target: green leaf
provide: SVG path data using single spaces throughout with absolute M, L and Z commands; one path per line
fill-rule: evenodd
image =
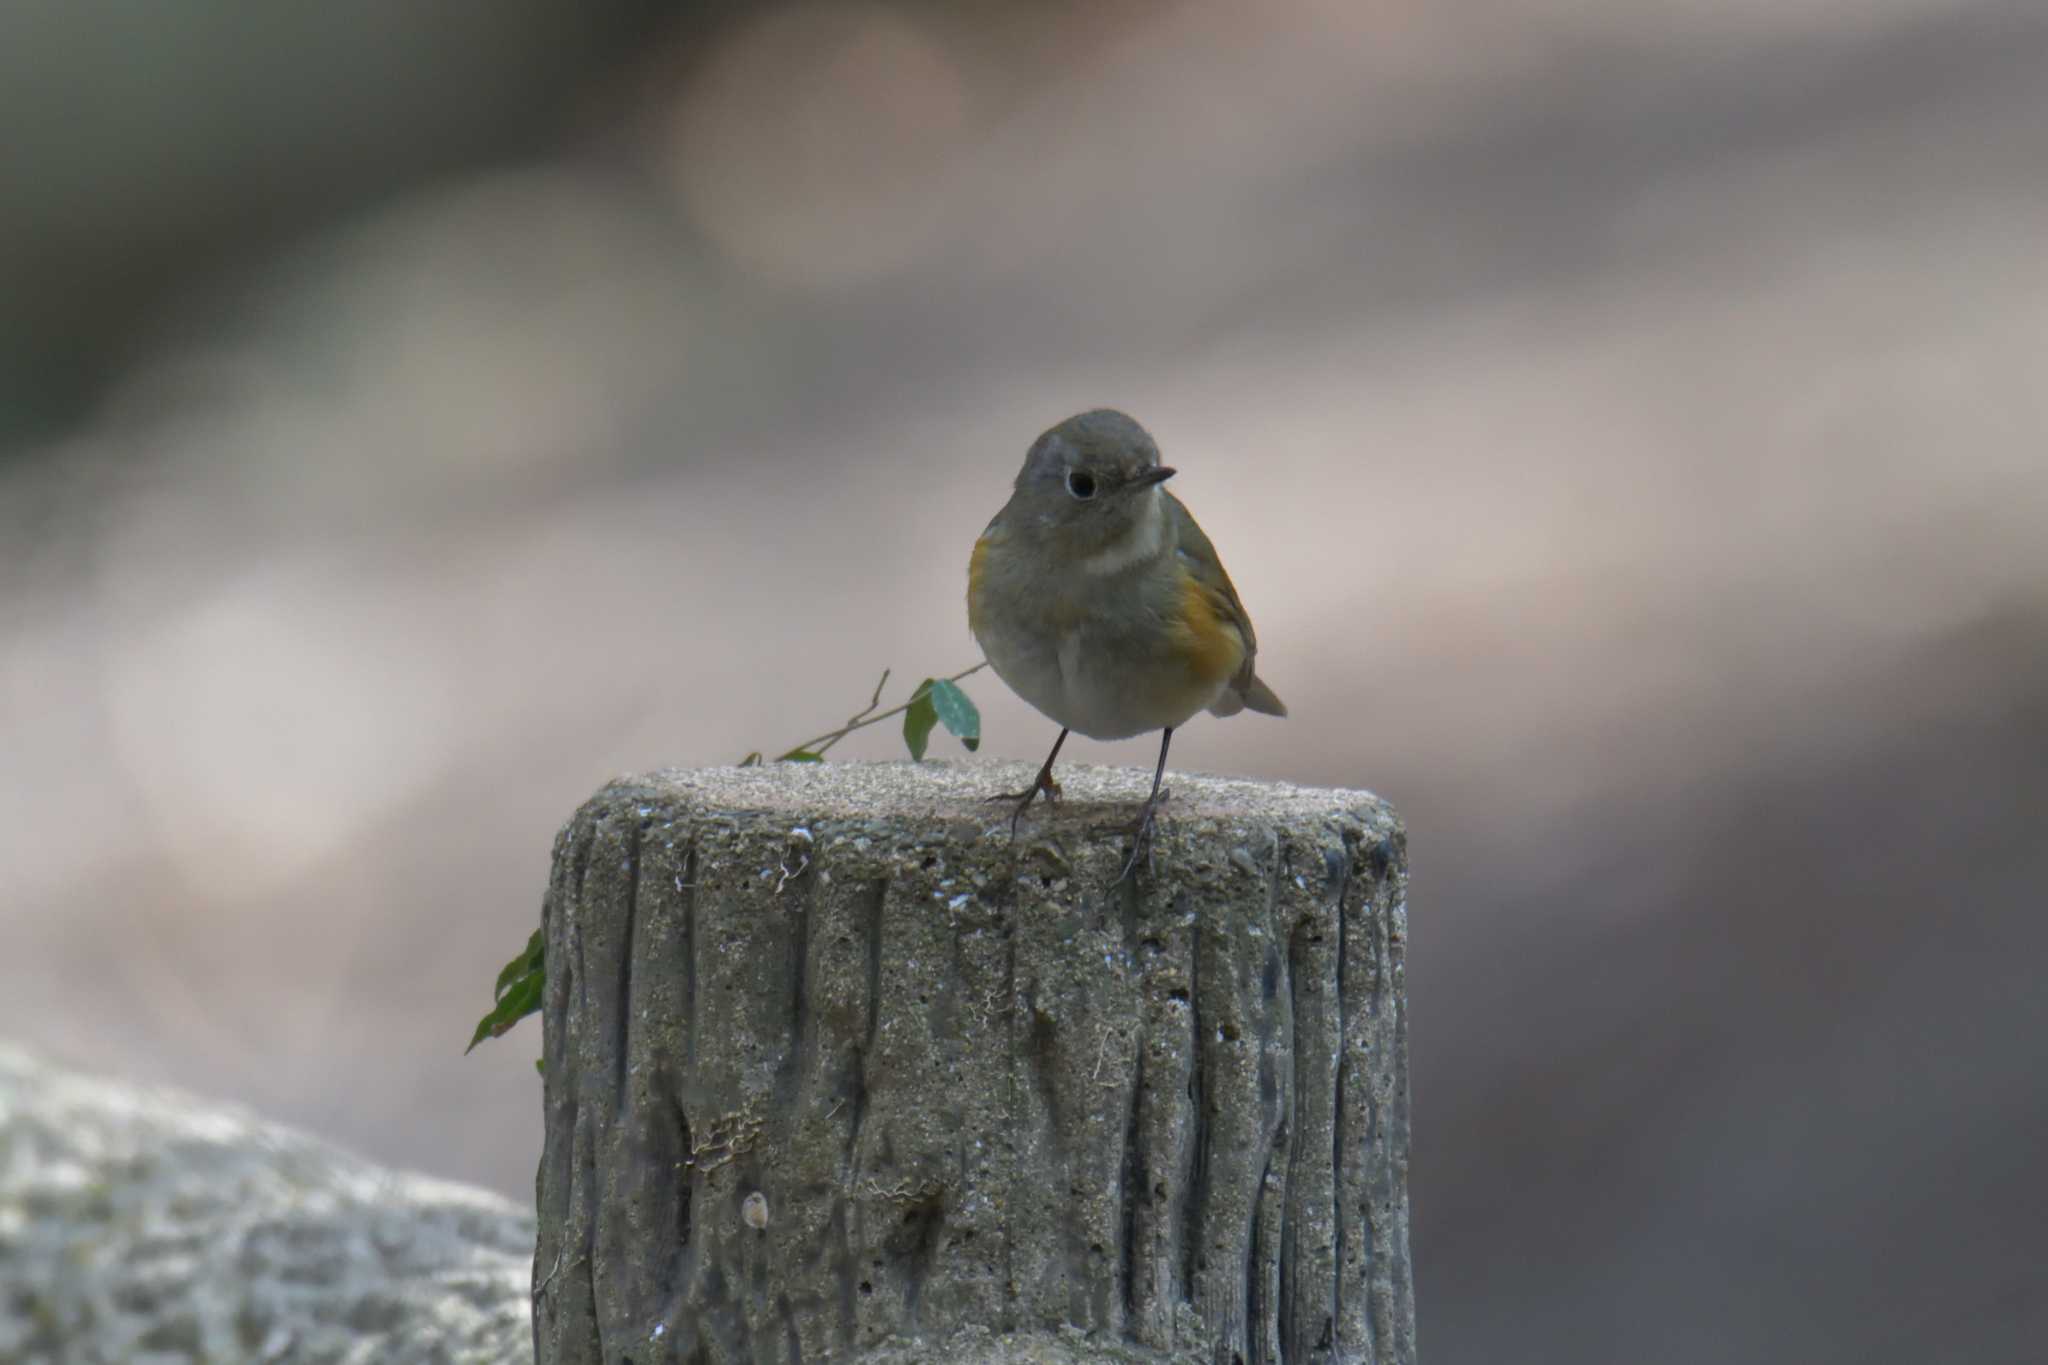
M 914 760 L 921 761 L 925 754 L 930 733 L 939 719 L 932 695 L 934 680 L 926 678 L 913 695 L 913 700 L 904 715 L 903 737 Z
M 480 1021 L 465 1052 L 472 1051 L 483 1039 L 502 1036 L 524 1017 L 540 1009 L 545 984 L 544 965 L 544 942 L 540 931 L 536 929 L 523 951 L 503 968 L 498 976 L 494 994 L 497 1004 Z
M 540 1010 L 544 981 L 537 973 L 516 981 L 495 1008 L 480 1021 L 465 1052 L 470 1051 L 486 1038 L 497 1038 L 508 1032 L 522 1017 Z
M 929 694 L 939 720 L 949 732 L 961 739 L 965 748 L 971 752 L 977 750 L 980 742 L 980 717 L 978 709 L 964 691 L 951 681 L 941 679 L 931 682 Z
M 501 999 L 512 982 L 519 977 L 542 969 L 544 962 L 544 942 L 541 929 L 536 929 L 531 935 L 524 950 L 507 964 L 498 975 L 494 990 L 494 999 Z
M 825 761 L 823 755 L 813 751 L 801 749 L 794 749 L 778 756 L 776 762 L 819 763 Z
M 736 765 L 743 768 L 763 765 L 763 756 L 760 751 L 751 751 Z

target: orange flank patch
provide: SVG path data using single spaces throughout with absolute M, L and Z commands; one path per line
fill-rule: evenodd
M 1245 651 L 1242 635 L 1226 611 L 1221 609 L 1215 595 L 1190 573 L 1182 578 L 1182 609 L 1170 635 L 1172 648 L 1203 686 L 1212 686 L 1233 676 L 1243 663 Z
M 982 600 L 984 585 L 986 559 L 990 541 L 989 536 L 985 535 L 977 539 L 971 554 L 968 575 L 967 601 L 970 631 L 977 636 L 982 632 Z

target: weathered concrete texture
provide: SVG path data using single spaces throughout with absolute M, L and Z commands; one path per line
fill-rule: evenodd
M 529 1269 L 534 1230 L 531 1216 L 493 1194 L 381 1169 L 234 1109 L 164 1092 L 79 1077 L 0 1045 L 0 1360 L 15 1365 L 122 1365 L 244 1361 L 283 1365 L 511 1365 L 531 1359 Z
M 546 1145 L 539 1176 L 536 1337 L 543 1364 L 885 1360 L 1411 1361 L 1415 1350 L 1408 1246 L 1404 836 L 1392 812 L 1373 795 L 1172 774 L 1153 865 L 1115 886 L 1148 772 L 1066 767 L 1063 805 L 1032 811 L 1012 846 L 1006 809 L 981 799 L 1031 780 L 1025 765 L 923 763 L 678 771 L 613 783 L 560 833 L 547 902 Z M 986 1349 L 941 1345 L 966 1328 L 999 1335 Z

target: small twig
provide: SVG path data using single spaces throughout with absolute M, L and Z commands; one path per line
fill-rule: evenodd
M 914 1204 L 933 1199 L 942 1193 L 944 1187 L 937 1179 L 929 1177 L 915 1184 L 907 1177 L 900 1179 L 894 1187 L 884 1187 L 878 1179 L 870 1177 L 859 1191 L 871 1197 L 899 1204 Z
M 838 742 L 854 731 L 904 713 L 924 694 L 922 688 L 914 692 L 908 700 L 886 711 L 871 715 L 879 704 L 881 691 L 891 673 L 885 669 L 869 704 L 853 716 L 842 726 L 794 746 L 783 755 L 805 752 L 821 755 Z M 943 681 L 954 682 L 988 667 L 987 660 L 948 677 Z
M 848 719 L 845 727 L 840 732 L 795 747 L 799 750 L 808 749 L 821 755 L 847 733 L 858 726 L 879 706 L 881 694 L 893 670 L 885 667 L 868 704 Z
M 801 876 L 810 866 L 810 860 L 808 855 L 801 855 L 799 868 L 791 869 L 784 863 L 780 864 L 781 875 L 776 888 L 777 895 L 781 893 L 790 880 Z
M 750 1111 L 743 1110 L 713 1122 L 708 1133 L 695 1144 L 682 1163 L 683 1167 L 707 1176 L 749 1150 L 761 1131 L 760 1119 Z M 722 1125 L 728 1129 L 723 1135 L 719 1132 Z M 700 1156 L 711 1158 L 699 1161 Z
M 532 1292 L 532 1300 L 537 1304 L 549 1287 L 564 1267 L 564 1260 L 567 1250 L 566 1246 L 558 1254 L 553 1267 L 540 1283 Z M 568 1263 L 571 1269 L 582 1260 L 580 1252 L 577 1259 Z

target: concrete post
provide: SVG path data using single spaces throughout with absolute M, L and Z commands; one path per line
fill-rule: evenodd
M 1415 1353 L 1408 1238 L 1404 833 L 1388 806 L 1370 794 L 1171 774 L 1151 865 L 1115 885 L 1148 772 L 1068 767 L 1059 808 L 1034 807 L 1011 845 L 1007 809 L 981 799 L 1031 780 L 1025 764 L 828 764 L 674 771 L 612 783 L 585 805 L 558 837 L 546 903 L 545 1150 L 540 1169 L 535 1324 L 540 1365 L 634 1362 L 1003 1361 L 1411 1362 Z

